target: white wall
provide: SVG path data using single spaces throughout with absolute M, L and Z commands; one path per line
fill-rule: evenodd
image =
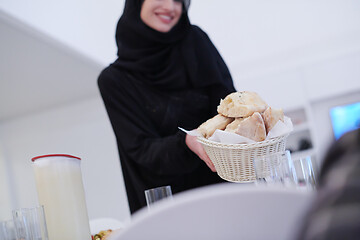
M 10 190 L 10 177 L 8 174 L 8 167 L 9 163 L 5 162 L 4 154 L 3 154 L 1 141 L 0 144 L 0 192 L 1 190 L 0 199 L 0 221 L 3 220 L 10 219 L 10 214 L 9 209 L 13 209 L 12 206 L 12 193 Z
M 11 209 L 22 207 L 30 207 L 37 204 L 37 196 L 33 174 L 30 161 L 32 157 L 52 153 L 66 153 L 82 158 L 82 172 L 86 196 L 87 205 L 90 219 L 102 217 L 111 217 L 125 221 L 129 219 L 129 211 L 115 140 L 111 127 L 102 102 L 100 98 L 96 98 L 32 115 L 7 122 L 0 125 L 0 145 L 2 149 L 0 160 L 1 179 L 9 180 L 1 183 L 1 197 L 1 201 L 5 206 L 1 204 L 0 221 L 9 218 Z M 5 188 L 10 187 L 10 192 Z
M 359 40 L 360 29 L 360 2 L 355 0 L 320 0 L 316 1 L 306 0 L 299 1 L 277 0 L 273 1 L 261 0 L 250 1 L 238 0 L 219 1 L 215 0 L 199 0 L 191 2 L 190 15 L 193 23 L 199 24 L 207 31 L 233 70 L 236 78 L 248 72 L 247 67 L 269 64 L 274 61 L 283 60 L 282 64 L 286 65 L 294 61 L 304 60 L 305 56 L 313 58 L 320 51 L 329 51 L 329 44 L 339 42 L 357 40 L 347 37 L 351 34 L 353 38 L 355 32 Z

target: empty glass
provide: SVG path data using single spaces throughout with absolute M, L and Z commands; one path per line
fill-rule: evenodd
M 148 208 L 150 208 L 152 204 L 162 199 L 172 197 L 172 193 L 171 188 L 170 186 L 162 186 L 156 188 L 145 190 L 145 195 Z
M 291 158 L 290 151 L 283 151 L 254 158 L 254 167 L 256 178 L 256 184 L 280 185 L 288 187 L 295 187 L 297 180 L 294 167 Z
M 0 222 L 0 240 L 16 240 L 16 236 L 15 232 L 14 221 L 12 220 L 6 220 L 8 221 L 4 221 Z
M 302 157 L 294 160 L 294 165 L 297 177 L 297 183 L 299 187 L 304 187 L 308 189 L 316 189 L 316 172 L 313 165 L 311 156 L 305 156 L 307 157 Z
M 12 211 L 15 228 L 17 239 L 26 240 L 48 240 L 48 236 L 46 224 L 44 210 L 42 205 L 38 207 L 30 208 L 22 208 Z

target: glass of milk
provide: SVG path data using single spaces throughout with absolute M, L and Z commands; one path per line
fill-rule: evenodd
M 45 215 L 48 231 L 49 239 L 54 240 L 74 239 L 81 240 L 91 240 L 89 221 L 86 205 L 85 196 L 81 172 L 80 162 L 80 158 L 74 156 L 63 154 L 53 154 L 49 155 L 45 155 L 32 158 L 32 164 L 35 176 L 36 186 L 38 194 L 39 203 L 44 206 Z

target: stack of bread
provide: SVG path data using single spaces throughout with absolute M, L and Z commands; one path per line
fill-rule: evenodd
M 203 137 L 208 138 L 212 136 L 216 129 L 222 130 L 238 134 L 249 139 L 251 139 L 257 142 L 264 141 L 268 134 L 278 121 L 284 122 L 284 114 L 282 109 L 274 109 L 268 106 L 268 105 L 257 93 L 248 91 L 244 91 L 240 92 L 234 92 L 225 97 L 220 103 L 217 109 L 218 114 L 200 125 L 197 130 Z

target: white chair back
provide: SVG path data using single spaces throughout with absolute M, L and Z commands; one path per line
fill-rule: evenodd
M 280 188 L 258 187 L 251 184 L 235 184 L 225 183 L 192 190 L 176 195 L 171 199 L 163 200 L 149 210 L 143 209 L 134 215 L 130 224 L 121 231 L 114 233 L 109 240 L 160 239 L 185 240 L 193 239 L 222 240 L 226 239 L 263 240 L 285 240 L 294 239 L 297 230 L 300 225 L 312 198 L 312 192 Z

